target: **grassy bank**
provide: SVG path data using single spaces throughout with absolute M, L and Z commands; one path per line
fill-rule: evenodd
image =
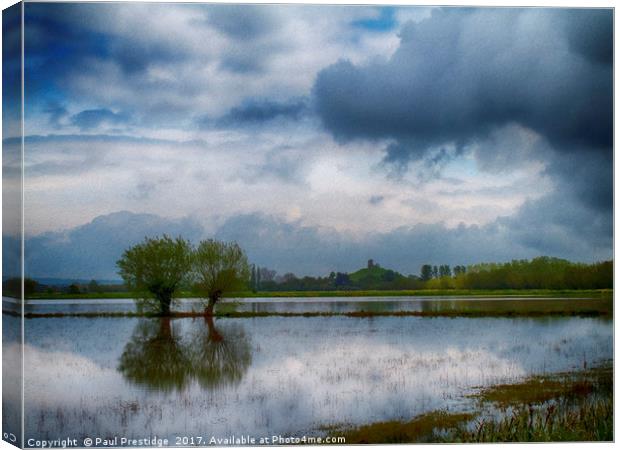
M 609 364 L 603 367 L 562 374 L 531 377 L 521 382 L 490 387 L 470 396 L 476 410 L 462 412 L 434 411 L 416 417 L 409 421 L 394 421 L 380 422 L 358 427 L 346 427 L 334 426 L 326 428 L 332 434 L 344 435 L 348 444 L 412 443 L 433 442 L 538 442 L 561 441 L 613 441 L 613 369 Z
M 584 298 L 601 297 L 610 297 L 614 294 L 612 289 L 584 290 L 547 290 L 535 289 L 513 290 L 509 289 L 501 290 L 476 290 L 439 289 L 435 290 L 361 290 L 339 291 L 261 291 L 255 292 L 249 291 L 226 293 L 225 298 L 269 298 L 296 297 L 300 298 L 315 297 L 376 297 L 423 296 L 452 296 L 495 297 L 500 296 L 505 297 L 509 296 L 520 297 L 580 297 Z M 128 292 L 95 292 L 75 294 L 61 293 L 42 293 L 34 293 L 27 298 L 32 299 L 110 299 L 131 298 L 132 294 Z M 179 294 L 179 298 L 195 298 L 195 293 L 184 291 Z

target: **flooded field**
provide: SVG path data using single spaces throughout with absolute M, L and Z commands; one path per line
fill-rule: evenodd
M 179 318 L 85 318 L 75 317 L 26 319 L 25 326 L 25 385 L 26 439 L 55 439 L 63 435 L 76 438 L 155 435 L 173 440 L 176 436 L 283 435 L 326 435 L 325 426 L 343 423 L 357 425 L 395 419 L 407 419 L 435 409 L 462 410 L 470 406 L 465 395 L 480 387 L 523 379 L 530 375 L 573 370 L 596 365 L 613 358 L 612 318 L 574 317 L 521 318 L 493 317 L 466 318 L 385 316 L 364 318 L 334 317 Z M 8 322 L 18 320 L 4 314 L 4 338 L 11 347 L 20 345 Z M 349 300 L 330 303 L 329 308 L 356 308 L 355 302 Z M 300 308 L 320 302 L 299 302 Z M 271 308 L 287 302 L 272 302 Z
M 329 297 L 232 298 L 225 299 L 219 303 L 216 312 L 221 314 L 236 313 L 249 315 L 290 314 L 347 314 L 364 312 L 374 314 L 418 313 L 425 314 L 457 313 L 504 314 L 510 313 L 521 314 L 535 313 L 598 314 L 612 314 L 612 296 L 601 296 L 592 298 L 515 296 L 511 297 L 492 296 L 486 297 L 451 297 L 431 296 L 427 297 Z M 134 314 L 140 311 L 133 299 L 127 299 L 67 299 L 57 300 L 37 299 L 29 300 L 24 308 L 25 315 L 42 315 L 65 314 L 71 315 L 104 314 Z M 173 306 L 172 310 L 181 313 L 196 313 L 201 314 L 204 309 L 204 303 L 197 299 L 188 298 L 177 301 Z M 21 306 L 11 299 L 3 297 L 3 311 L 21 312 Z

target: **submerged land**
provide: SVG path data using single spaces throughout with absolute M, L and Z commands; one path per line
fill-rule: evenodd
M 613 313 L 613 299 L 610 295 L 598 298 L 564 298 L 552 299 L 548 298 L 506 299 L 499 300 L 487 299 L 460 299 L 456 297 L 452 300 L 424 301 L 420 308 L 412 309 L 382 309 L 382 301 L 362 302 L 356 309 L 343 311 L 323 310 L 300 311 L 243 309 L 243 304 L 238 302 L 220 303 L 213 314 L 214 317 L 226 318 L 277 317 L 318 317 L 341 316 L 364 318 L 365 317 L 394 316 L 427 317 L 537 317 L 554 316 L 611 317 Z M 25 318 L 62 317 L 161 317 L 160 313 L 140 310 L 124 311 L 73 311 L 39 312 L 35 310 L 24 312 Z M 185 311 L 171 311 L 167 316 L 174 318 L 203 317 L 205 312 L 199 308 Z M 6 314 L 20 315 L 21 311 L 12 311 L 4 310 Z
M 419 443 L 446 443 L 586 441 L 613 441 L 613 370 L 611 362 L 599 367 L 572 372 L 535 376 L 516 383 L 491 386 L 471 395 L 477 406 L 476 410 L 459 411 L 437 410 L 415 417 L 410 420 L 379 422 L 359 427 L 350 427 L 339 425 L 327 427 L 331 434 L 344 434 L 347 444 Z

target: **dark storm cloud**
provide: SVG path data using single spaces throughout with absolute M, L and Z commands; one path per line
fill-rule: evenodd
M 590 207 L 581 202 L 577 202 L 564 192 L 558 191 L 536 200 L 528 200 L 514 216 L 497 219 L 497 223 L 509 231 L 508 237 L 513 244 L 528 249 L 549 255 L 558 255 L 575 260 L 611 259 L 613 254 L 613 216 L 609 214 L 598 214 Z
M 28 3 L 25 7 L 25 81 L 27 94 L 25 100 L 32 111 L 45 110 L 45 105 L 51 103 L 71 104 L 74 86 L 69 80 L 73 75 L 90 76 L 97 73 L 97 65 L 109 63 L 120 70 L 125 83 L 137 85 L 135 91 L 161 91 L 169 87 L 165 82 L 150 80 L 143 75 L 153 64 L 176 64 L 189 58 L 188 48 L 179 45 L 173 34 L 148 39 L 148 20 L 134 20 L 131 25 L 131 33 L 121 34 L 116 26 L 124 12 L 130 12 L 140 5 L 93 3 Z M 169 117 L 171 109 L 170 105 L 160 105 Z M 193 94 L 188 88 L 185 93 L 189 96 Z M 81 91 L 81 98 L 86 95 Z M 109 81 L 102 80 L 103 85 Z
M 127 123 L 129 116 L 124 113 L 115 113 L 109 109 L 101 108 L 97 109 L 85 110 L 71 117 L 71 123 L 84 131 L 90 129 L 95 128 L 103 124 L 110 125 L 118 125 Z
M 10 119 L 15 122 L 15 118 L 8 115 L 19 116 L 19 111 L 21 99 L 21 26 L 21 2 L 2 11 L 2 31 L 3 35 L 2 52 L 3 65 L 2 70 L 3 96 L 3 111 L 5 115 L 5 123 Z
M 547 169 L 547 173 L 553 178 L 556 184 L 556 190 L 564 204 L 570 201 L 575 201 L 580 203 L 591 210 L 593 214 L 598 213 L 605 214 L 605 220 L 611 220 L 613 208 L 613 153 L 600 153 L 589 152 L 585 149 L 577 149 L 570 153 L 565 153 L 555 157 Z M 592 217 L 592 222 L 597 218 Z
M 32 58 L 33 64 L 43 64 L 49 71 L 46 76 L 66 74 L 67 65 L 85 64 L 94 57 L 114 60 L 126 73 L 131 74 L 145 70 L 150 64 L 163 61 L 173 63 L 189 56 L 178 44 L 172 35 L 167 40 L 165 36 L 157 40 L 131 39 L 110 32 L 106 33 L 100 32 L 101 25 L 116 20 L 117 14 L 125 8 L 131 9 L 133 5 L 111 4 L 29 3 L 26 8 L 25 23 L 28 36 L 26 43 L 26 55 Z M 147 32 L 148 22 L 134 21 L 132 25 L 132 32 L 136 37 Z
M 313 91 L 318 112 L 325 127 L 339 140 L 392 138 L 398 142 L 389 148 L 387 158 L 395 161 L 421 157 L 428 148 L 450 142 L 460 147 L 487 136 L 490 131 L 511 123 L 521 124 L 541 134 L 558 150 L 579 145 L 591 151 L 610 152 L 612 140 L 612 67 L 608 60 L 608 49 L 612 41 L 612 33 L 608 23 L 612 15 L 612 10 L 601 10 L 595 14 L 581 10 L 519 9 L 449 9 L 433 10 L 431 17 L 417 24 L 411 23 L 402 27 L 400 46 L 389 61 L 359 66 L 344 59 L 319 73 Z
M 89 29 L 88 25 L 97 12 L 104 13 L 109 10 L 105 7 L 99 8 L 93 4 L 72 4 L 28 3 L 25 7 L 25 47 L 24 51 L 26 72 L 25 79 L 27 90 L 26 101 L 48 100 L 57 101 L 62 89 L 63 78 L 69 68 L 77 68 L 89 59 L 109 56 L 108 37 Z
M 609 39 L 613 34 L 613 15 L 609 10 L 603 9 L 589 9 L 591 10 L 567 11 L 564 18 L 568 41 L 572 49 L 578 52 L 592 61 L 607 65 L 613 64 L 613 39 Z

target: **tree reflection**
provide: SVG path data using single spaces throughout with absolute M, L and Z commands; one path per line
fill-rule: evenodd
M 153 389 L 168 391 L 175 389 L 182 389 L 187 383 L 190 370 L 190 361 L 185 347 L 179 335 L 173 329 L 170 317 L 164 317 L 158 320 L 141 321 L 137 326 L 120 359 L 118 369 L 127 380 L 136 384 L 145 385 Z
M 120 358 L 118 369 L 125 379 L 133 383 L 145 386 L 151 389 L 163 391 L 182 390 L 194 379 L 205 389 L 212 389 L 221 386 L 240 382 L 251 362 L 251 351 L 250 344 L 242 327 L 234 323 L 225 323 L 217 329 L 212 317 L 204 317 L 204 323 L 192 324 L 192 330 L 181 334 L 179 321 L 174 327 L 170 318 L 163 318 L 140 321 Z
M 193 374 L 201 386 L 208 389 L 225 384 L 234 384 L 240 381 L 251 362 L 251 349 L 242 327 L 234 323 L 229 323 L 219 329 L 215 327 L 212 316 L 206 316 L 204 320 L 207 326 L 202 328 L 194 335 L 190 345 Z

